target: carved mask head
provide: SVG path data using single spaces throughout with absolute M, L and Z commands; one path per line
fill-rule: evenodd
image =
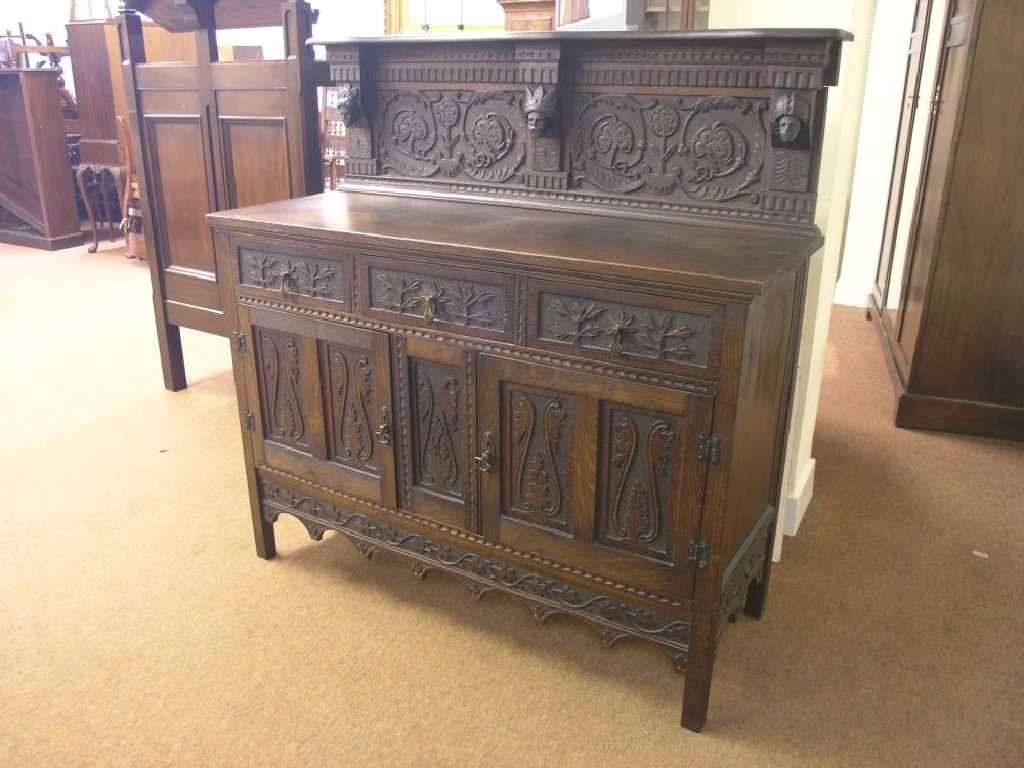
M 809 105 L 805 98 L 799 94 L 792 92 L 776 92 L 772 100 L 773 138 L 775 145 L 782 145 L 801 149 L 806 143 L 807 139 L 804 128 L 808 121 L 810 113 Z
M 802 123 L 797 117 L 790 115 L 782 115 L 777 122 L 777 129 L 779 138 L 782 143 L 791 143 L 796 140 L 802 127 Z
M 359 87 L 347 83 L 339 86 L 337 96 L 337 107 L 340 119 L 345 128 L 350 127 L 358 120 L 359 114 Z
M 545 135 L 554 112 L 556 96 L 556 91 L 545 92 L 543 86 L 539 86 L 533 93 L 527 88 L 523 107 L 526 118 L 528 132 L 535 139 Z

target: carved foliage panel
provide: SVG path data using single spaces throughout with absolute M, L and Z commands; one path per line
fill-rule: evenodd
M 381 174 L 417 178 L 459 179 L 498 184 L 509 181 L 522 169 L 527 153 L 526 126 L 522 109 L 523 89 L 511 91 L 444 90 L 379 90 L 378 95 L 378 114 L 376 132 L 377 150 Z
M 573 415 L 575 411 L 566 393 L 548 392 L 517 386 L 509 386 L 506 393 L 504 423 L 510 425 L 509 461 L 504 465 L 507 474 L 503 515 L 572 534 L 573 528 L 570 499 L 571 488 L 569 481 L 571 475 Z
M 718 203 L 729 201 L 756 209 L 760 203 L 759 191 L 765 159 L 767 99 L 668 95 L 639 96 L 608 93 L 577 93 L 573 99 L 570 131 L 572 180 L 573 184 L 607 193 L 665 201 Z
M 638 409 L 606 403 L 602 404 L 600 433 L 606 436 L 601 445 L 602 487 L 599 496 L 595 532 L 597 540 L 604 545 L 664 560 L 672 559 L 669 545 L 675 535 L 672 529 L 673 510 L 681 501 L 677 490 L 681 475 L 682 444 L 684 433 L 679 416 L 646 413 Z
M 373 391 L 375 374 L 372 354 L 368 350 L 349 347 L 334 343 L 321 342 L 321 378 L 326 389 L 325 408 L 328 421 L 328 450 L 330 460 L 376 475 L 380 473 L 376 431 L 381 420 L 379 414 L 375 412 Z
M 425 490 L 433 495 L 461 502 L 464 498 L 465 453 L 464 448 L 466 426 L 462 417 L 462 401 L 467 395 L 462 389 L 459 372 L 454 368 L 411 358 L 409 363 L 412 446 L 412 483 L 415 488 Z
M 712 318 L 707 315 L 664 310 L 635 304 L 574 296 L 551 291 L 541 291 L 538 296 L 538 338 L 546 342 L 608 352 L 612 357 L 637 358 L 705 367 L 709 365 Z
M 507 290 L 505 285 L 477 280 L 452 277 L 373 265 L 368 268 L 369 309 L 421 318 L 428 323 L 445 323 L 467 329 L 503 334 L 508 323 Z
M 284 444 L 308 454 L 311 450 L 309 405 L 305 402 L 303 382 L 309 374 L 304 368 L 303 339 L 293 334 L 272 331 L 262 328 L 255 328 L 254 333 L 257 374 L 265 440 Z
M 345 301 L 343 269 L 340 264 L 331 260 L 245 248 L 240 248 L 239 253 L 239 277 L 242 284 L 280 292 L 286 296 L 293 293 L 336 301 Z

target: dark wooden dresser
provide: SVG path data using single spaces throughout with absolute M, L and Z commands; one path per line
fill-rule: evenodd
M 342 532 L 367 556 L 379 548 L 409 558 L 417 574 L 445 571 L 479 594 L 495 589 L 518 596 L 539 619 L 560 612 L 581 618 L 610 643 L 629 637 L 651 640 L 686 674 L 683 725 L 697 731 L 704 726 L 718 634 L 739 614 L 762 614 L 808 259 L 822 242 L 813 219 L 826 86 L 835 82 L 843 32 L 817 30 L 669 34 L 525 34 L 486 38 L 353 40 L 326 44 L 332 79 L 348 123 L 349 157 L 342 191 L 209 215 L 235 344 L 235 367 L 258 554 L 275 555 L 273 524 L 282 512 L 296 516 L 318 540 L 328 528 Z

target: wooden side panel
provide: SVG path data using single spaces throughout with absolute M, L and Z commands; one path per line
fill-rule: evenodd
M 793 272 L 774 290 L 751 305 L 748 317 L 737 409 L 732 435 L 722 435 L 723 453 L 727 453 L 730 469 L 726 502 L 727 510 L 723 516 L 721 553 L 723 567 L 728 564 L 768 507 L 778 508 L 779 475 L 786 424 L 787 389 L 791 381 L 791 358 L 794 353 L 794 313 L 799 314 L 796 300 L 799 273 Z
M 177 267 L 200 271 L 212 275 L 215 271 L 211 233 L 204 219 L 205 213 L 212 209 L 212 201 L 209 191 L 208 157 L 199 115 L 186 116 L 146 117 L 146 121 L 151 173 L 154 182 L 149 201 L 160 244 L 159 256 L 165 269 Z
M 0 206 L 8 210 L 35 230 L 31 240 L 19 241 L 25 244 L 49 248 L 69 246 L 81 241 L 81 232 L 75 205 L 72 175 L 58 93 L 57 74 L 52 70 L 5 70 L 0 73 L 0 160 Z

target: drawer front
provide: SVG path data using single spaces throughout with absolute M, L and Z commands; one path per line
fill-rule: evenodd
M 666 371 L 678 371 L 680 367 L 694 369 L 701 374 L 716 374 L 719 364 L 724 309 L 721 305 L 537 280 L 530 280 L 529 285 L 528 341 L 531 346 L 631 365 L 639 365 Z
M 512 337 L 514 279 L 512 275 L 471 269 L 441 268 L 420 262 L 396 259 L 363 257 L 357 261 L 360 309 L 362 313 L 394 324 L 442 330 L 447 332 L 494 340 L 509 341 Z
M 285 247 L 256 242 L 251 243 L 235 242 L 235 251 L 239 284 L 243 289 L 252 288 L 271 292 L 285 299 L 304 297 L 325 301 L 340 307 L 349 307 L 351 303 L 349 280 L 351 256 L 337 255 L 323 249 L 307 249 L 291 246 Z

